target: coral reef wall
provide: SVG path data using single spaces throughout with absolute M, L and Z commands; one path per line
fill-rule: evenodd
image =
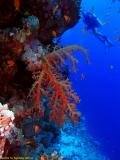
M 0 28 L 5 29 L 3 28 L 12 27 L 22 27 L 21 21 L 21 17 L 22 18 L 29 15 L 32 15 L 37 16 L 40 22 L 39 36 L 41 40 L 47 43 L 49 43 L 53 36 L 60 36 L 63 32 L 71 27 L 76 24 L 80 16 L 79 13 L 79 11 L 81 0 L 77 1 L 73 0 L 29 0 L 31 1 L 25 0 L 19 0 L 19 5 L 16 6 L 16 0 L 7 0 L 7 4 L 5 0 L 1 0 L 0 3 Z M 56 31 L 56 35 L 55 33 Z
M 82 51 L 87 59 L 88 61 L 87 52 L 84 48 L 76 45 L 65 47 L 60 46 L 57 42 L 54 42 L 54 38 L 61 36 L 66 30 L 74 26 L 78 21 L 80 17 L 80 8 L 81 0 L 8 0 L 1 0 L 0 3 L 0 74 L 0 99 L 1 105 L 7 103 L 9 112 L 14 113 L 15 118 L 13 122 L 15 126 L 8 132 L 10 132 L 8 136 L 4 138 L 4 144 L 2 147 L 1 156 L 25 156 L 31 156 L 36 148 L 40 145 L 42 145 L 40 155 L 56 140 L 59 134 L 59 129 L 68 119 L 72 119 L 73 122 L 77 122 L 80 113 L 76 110 L 76 106 L 79 102 L 79 98 L 73 90 L 69 81 L 69 70 L 64 61 L 67 59 L 71 60 L 74 70 L 77 60 L 73 57 L 72 52 L 78 50 Z M 0 135 L 1 140 L 2 142 L 2 137 Z

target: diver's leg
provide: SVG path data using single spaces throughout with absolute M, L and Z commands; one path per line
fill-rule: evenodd
M 113 47 L 113 45 L 112 41 L 105 36 L 106 42 L 105 41 L 106 45 L 110 45 L 108 46 Z
M 105 36 L 101 33 L 99 32 L 95 29 L 92 30 L 94 35 L 103 43 L 107 46 L 110 47 L 114 46 L 113 45 L 113 43 Z
M 105 44 L 105 39 L 104 39 L 102 34 L 101 33 L 96 30 L 98 29 L 93 29 L 92 31 L 93 33 L 96 37 L 97 38 L 103 43 Z

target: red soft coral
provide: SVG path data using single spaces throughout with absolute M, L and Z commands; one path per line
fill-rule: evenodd
M 47 54 L 41 58 L 39 65 L 39 70 L 35 71 L 35 67 L 33 70 L 33 76 L 35 80 L 35 82 L 30 92 L 29 96 L 32 98 L 33 102 L 33 109 L 35 109 L 44 115 L 43 112 L 43 107 L 42 98 L 43 94 L 49 101 L 48 106 L 51 109 L 50 114 L 50 120 L 56 122 L 60 125 L 62 125 L 65 121 L 67 117 L 69 117 L 75 122 L 76 122 L 78 117 L 80 114 L 76 110 L 76 105 L 79 101 L 79 99 L 72 89 L 70 82 L 68 80 L 64 80 L 61 78 L 61 74 L 58 72 L 57 74 L 57 68 L 59 68 L 58 62 L 58 60 L 60 64 L 65 63 L 65 59 L 64 61 L 65 56 L 72 60 L 73 66 L 75 66 L 76 61 L 71 54 L 67 53 L 70 52 L 74 50 L 82 50 L 85 54 L 87 57 L 87 52 L 78 46 L 72 46 L 70 47 L 62 48 L 51 53 L 52 54 Z

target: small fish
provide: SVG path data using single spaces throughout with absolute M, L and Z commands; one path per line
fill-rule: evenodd
M 112 64 L 109 65 L 110 70 L 113 70 L 114 69 L 114 65 Z
M 69 22 L 70 21 L 70 17 L 66 15 L 64 15 L 64 18 L 66 22 Z
M 39 133 L 39 132 L 41 129 L 40 125 L 36 124 L 34 127 L 34 131 L 36 134 Z
M 30 145 L 28 144 L 32 144 L 32 141 L 31 140 L 27 140 L 25 144 Z
M 17 11 L 19 11 L 20 7 L 20 0 L 14 0 L 14 6 Z
M 47 160 L 47 157 L 43 155 L 43 156 L 40 157 L 39 160 Z
M 14 60 L 8 60 L 7 63 L 9 67 L 13 67 L 15 64 Z
M 81 80 L 85 80 L 85 75 L 82 73 L 81 72 L 80 79 Z
M 53 37 L 57 37 L 57 35 L 56 31 L 53 30 L 52 33 Z

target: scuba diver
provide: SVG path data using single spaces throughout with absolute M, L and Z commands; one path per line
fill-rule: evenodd
M 104 44 L 105 44 L 106 47 L 112 47 L 113 45 L 113 44 L 110 39 L 109 39 L 104 35 L 100 32 L 98 30 L 99 27 L 103 26 L 103 24 L 95 14 L 90 12 L 84 12 L 82 11 L 83 22 L 84 22 L 86 26 L 85 29 L 87 30 L 91 30 L 92 32 L 96 37 L 97 38 Z

